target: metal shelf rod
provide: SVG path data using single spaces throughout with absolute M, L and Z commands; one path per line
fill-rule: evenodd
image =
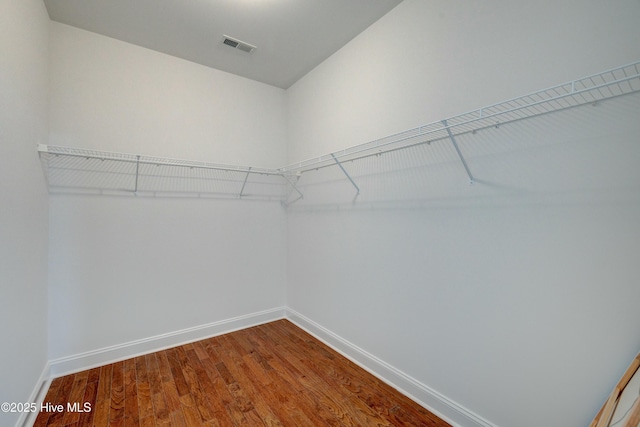
M 331 154 L 336 163 L 351 183 L 355 188 L 356 190 L 356 196 L 360 194 L 360 190 L 359 188 L 340 162 L 333 154 Z
M 472 185 L 474 182 L 474 178 L 470 171 L 466 161 L 460 150 L 453 134 L 450 128 L 447 124 L 447 120 L 443 120 L 442 122 L 446 129 L 449 137 L 466 172 Z
M 289 183 L 290 187 L 289 191 L 284 199 L 283 203 L 285 207 L 290 205 L 304 198 L 303 194 L 297 187 L 297 183 L 300 179 L 300 175 L 296 175 L 292 177 L 293 182 L 288 175 L 282 175 L 283 178 Z M 291 202 L 287 202 L 293 192 L 293 191 L 297 192 L 299 196 Z
M 136 193 L 138 188 L 139 169 L 140 157 L 141 156 L 137 156 L 136 167 L 135 182 L 134 193 Z
M 248 170 L 243 183 L 242 186 L 239 196 L 239 198 L 242 198 L 243 194 L 246 184 L 251 172 L 251 168 L 249 166 L 249 170 Z

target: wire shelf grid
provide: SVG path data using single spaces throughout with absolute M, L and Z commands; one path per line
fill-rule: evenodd
M 474 179 L 456 142 L 456 138 L 510 123 L 584 105 L 592 104 L 640 91 L 640 61 L 498 103 L 362 144 L 276 169 L 260 168 L 120 153 L 47 145 L 37 146 L 50 192 L 87 191 L 102 194 L 109 192 L 143 195 L 177 195 L 278 200 L 288 205 L 304 197 L 296 185 L 301 175 L 310 171 L 337 165 L 360 193 L 359 188 L 342 166 L 343 162 L 362 159 L 391 152 L 429 145 L 437 141 L 451 141 L 472 182 Z
M 424 125 L 392 135 L 314 158 L 292 164 L 280 169 L 281 172 L 288 174 L 305 172 L 331 166 L 339 162 L 359 159 L 423 144 L 429 144 L 461 135 L 475 132 L 491 127 L 497 127 L 508 123 L 587 104 L 594 104 L 604 100 L 640 91 L 640 61 L 559 85 L 478 109 L 436 122 Z
M 200 196 L 236 198 L 253 198 L 273 200 L 283 200 L 286 182 L 278 171 L 271 169 L 239 166 L 121 153 L 108 152 L 68 147 L 39 145 L 38 150 L 49 187 L 51 192 L 64 192 L 131 193 L 138 195 L 171 196 L 189 195 Z

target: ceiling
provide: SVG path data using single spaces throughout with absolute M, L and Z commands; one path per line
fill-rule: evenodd
M 403 0 L 44 0 L 51 19 L 66 24 L 161 52 L 251 79 L 286 89 L 401 2 Z M 224 34 L 257 47 L 253 52 L 247 53 L 223 44 Z

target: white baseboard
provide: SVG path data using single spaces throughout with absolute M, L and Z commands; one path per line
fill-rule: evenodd
M 409 397 L 444 420 L 457 427 L 498 427 L 417 380 L 346 340 L 301 314 L 287 307 L 286 312 L 287 319 L 331 347 L 363 368 Z
M 51 382 L 50 373 L 50 364 L 47 362 L 29 398 L 29 399 L 24 402 L 36 403 L 38 409 L 44 399 L 50 383 Z M 17 427 L 21 427 L 32 426 L 37 416 L 38 412 L 22 412 L 15 425 Z
M 277 308 L 249 314 L 172 332 L 108 347 L 49 361 L 51 378 L 62 376 L 150 353 L 242 329 L 280 319 L 285 318 L 285 307 Z

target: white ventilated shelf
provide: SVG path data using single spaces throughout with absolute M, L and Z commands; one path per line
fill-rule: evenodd
M 283 200 L 285 195 L 287 181 L 280 172 L 271 169 L 247 167 L 120 153 L 47 145 L 39 145 L 38 149 L 50 192 L 77 193 L 111 195 L 132 194 L 142 196 L 171 197 L 205 197 Z
M 640 61 L 609 70 L 485 107 L 439 121 L 421 126 L 376 140 L 310 159 L 292 164 L 280 169 L 282 173 L 304 172 L 334 165 L 338 162 L 349 161 L 446 139 L 469 133 L 473 133 L 480 130 L 559 111 L 587 104 L 592 104 L 608 99 L 640 91 Z
M 128 194 L 158 196 L 205 197 L 277 200 L 290 205 L 304 196 L 296 184 L 304 173 L 322 168 L 338 167 L 359 194 L 360 189 L 341 163 L 446 140 L 450 141 L 469 178 L 473 183 L 474 177 L 465 160 L 465 155 L 456 144 L 456 138 L 483 130 L 584 105 L 592 104 L 640 91 L 640 61 L 485 107 L 373 141 L 276 169 L 256 168 L 119 153 L 55 146 L 40 145 L 38 149 L 50 192 L 73 192 L 103 194 Z

